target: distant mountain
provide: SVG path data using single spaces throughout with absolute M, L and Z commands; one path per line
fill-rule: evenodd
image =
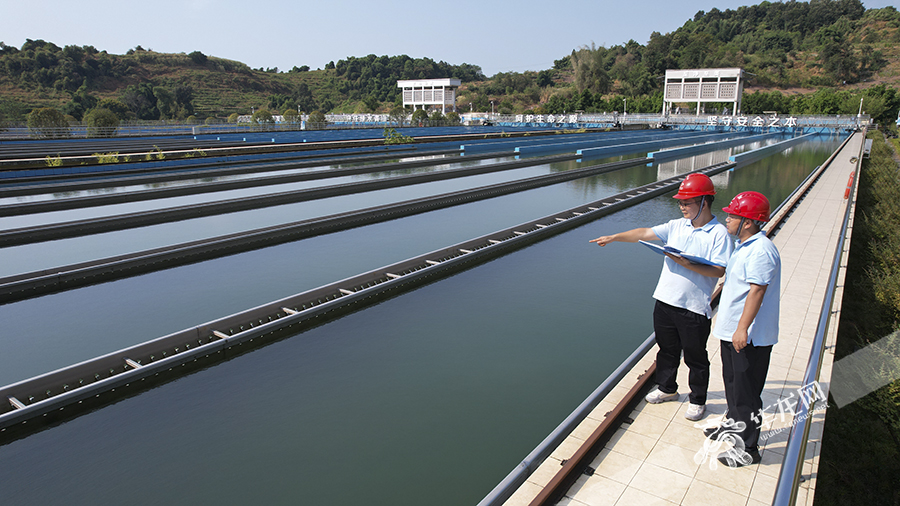
M 100 103 L 125 119 L 225 118 L 233 113 L 248 113 L 254 109 L 338 112 L 388 112 L 399 100 L 398 79 L 456 77 L 463 81 L 458 100 L 460 110 L 490 111 L 492 106 L 503 113 L 615 110 L 628 98 L 629 111 L 658 110 L 661 103 L 661 77 L 668 68 L 743 67 L 750 75 L 750 89 L 781 90 L 787 95 L 809 93 L 824 87 L 849 90 L 883 84 L 893 87 L 900 79 L 900 15 L 894 7 L 866 10 L 859 0 L 813 0 L 809 2 L 767 2 L 734 10 L 701 12 L 670 34 L 653 33 L 646 45 L 633 41 L 610 47 L 580 47 L 555 62 L 554 67 L 539 72 L 501 73 L 487 79 L 477 65 L 456 65 L 405 56 L 350 57 L 317 70 L 297 66 L 288 71 L 253 69 L 240 62 L 207 56 L 198 52 L 164 55 L 138 47 L 123 55 L 113 55 L 90 46 L 60 46 L 41 40 L 28 40 L 20 49 L 0 43 L 0 117 L 19 122 L 34 107 L 54 107 L 76 119 Z

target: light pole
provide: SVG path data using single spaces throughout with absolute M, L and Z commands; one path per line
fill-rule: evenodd
M 627 98 L 626 98 L 622 100 L 624 104 L 623 107 L 623 116 L 626 115 L 627 115 Z

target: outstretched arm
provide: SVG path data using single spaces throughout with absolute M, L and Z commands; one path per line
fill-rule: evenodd
M 601 247 L 613 242 L 638 242 L 640 239 L 646 241 L 659 239 L 653 231 L 652 228 L 638 228 L 607 236 L 602 236 L 592 240 L 590 242 L 596 243 Z

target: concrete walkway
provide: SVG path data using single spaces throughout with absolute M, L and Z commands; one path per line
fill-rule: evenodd
M 856 168 L 864 141 L 863 133 L 856 133 L 836 157 L 773 239 L 782 256 L 781 313 L 779 342 L 774 346 L 763 399 L 765 416 L 760 445 L 762 463 L 737 469 L 727 468 L 716 461 L 715 456 L 726 448 L 711 449 L 706 455 L 701 427 L 716 421 L 726 411 L 718 340 L 711 337 L 708 346 L 712 367 L 706 416 L 698 424 L 683 417 L 687 404 L 687 368 L 681 364 L 678 380 L 681 390 L 678 402 L 651 405 L 642 400 L 629 416 L 633 421 L 622 426 L 590 466 L 595 470 L 592 476 L 582 475 L 559 505 L 691 505 L 763 505 L 772 503 L 791 421 L 790 403 L 797 401 L 822 305 L 847 202 L 843 198 L 850 173 Z M 652 364 L 656 353 L 655 347 L 614 390 L 509 499 L 507 505 L 527 505 L 559 470 L 563 460 L 569 458 L 634 384 L 635 378 Z M 812 426 L 797 504 L 811 505 L 813 501 L 825 412 L 816 412 Z M 844 268 L 841 268 L 827 343 L 834 343 L 841 300 Z M 819 381 L 827 396 L 834 350 L 831 345 L 826 352 Z M 841 266 L 845 266 L 849 239 L 845 243 Z

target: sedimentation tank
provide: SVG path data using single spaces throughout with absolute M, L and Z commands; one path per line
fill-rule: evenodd
M 598 248 L 587 240 L 607 233 L 659 223 L 679 215 L 669 195 L 664 195 L 443 279 L 137 394 L 0 447 L 0 481 L 12 503 L 90 504 L 127 498 L 135 502 L 390 504 L 464 504 L 477 502 L 650 333 L 651 295 L 660 268 L 658 256 L 634 244 Z M 4 384 L 15 381 L 453 243 L 656 180 L 661 167 L 639 167 L 477 202 L 1 306 Z M 741 190 L 759 190 L 778 203 L 838 146 L 838 139 L 817 138 L 717 177 L 717 210 Z M 50 242 L 21 256 L 23 266 L 38 252 L 55 248 Z M 577 162 L 538 170 L 571 170 Z

